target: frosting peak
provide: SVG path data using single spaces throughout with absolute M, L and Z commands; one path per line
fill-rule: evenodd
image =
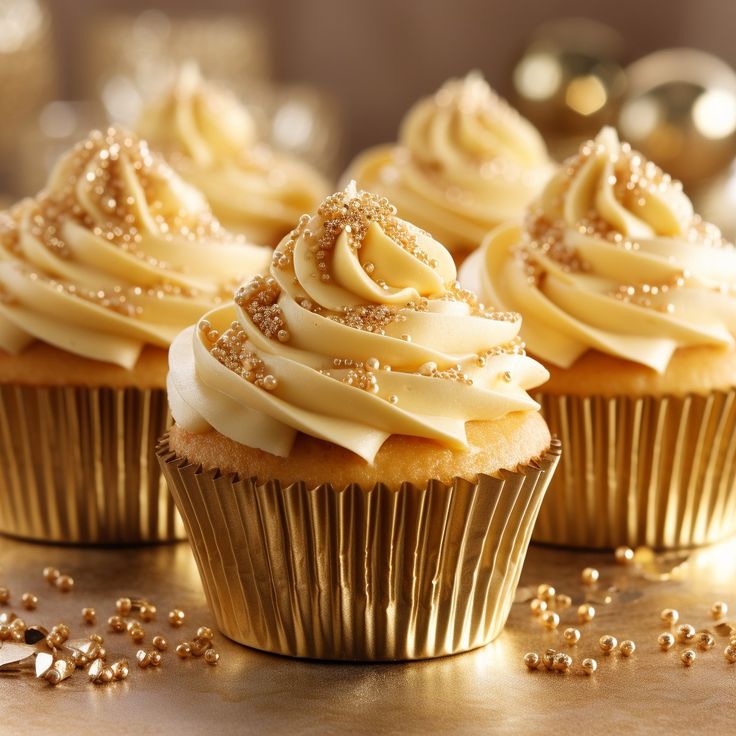
M 350 187 L 327 198 L 312 216 L 305 215 L 274 252 L 270 276 L 253 278 L 236 292 L 234 305 L 213 310 L 197 327 L 186 330 L 176 339 L 170 354 L 169 395 L 175 420 L 193 432 L 211 426 L 237 441 L 279 455 L 288 454 L 297 430 L 346 447 L 370 462 L 389 434 L 405 434 L 429 438 L 456 447 L 466 447 L 465 421 L 494 419 L 511 411 L 537 409 L 525 390 L 546 380 L 547 373 L 538 363 L 526 357 L 518 339 L 519 315 L 488 310 L 455 282 L 455 267 L 450 254 L 427 234 L 397 217 L 395 208 L 384 198 Z
M 699 219 L 681 185 L 619 139 L 614 129 L 605 127 L 595 140 L 582 145 L 578 154 L 565 162 L 529 209 L 524 223 L 501 226 L 488 235 L 482 252 L 462 269 L 464 283 L 480 285 L 480 292 L 508 308 L 521 309 L 525 314 L 524 337 L 534 355 L 566 368 L 590 348 L 664 371 L 677 347 L 696 345 L 733 345 L 736 328 L 736 248 L 723 241 L 717 228 Z
M 419 101 L 410 109 L 400 127 L 399 145 L 376 147 L 359 156 L 348 171 L 348 176 L 356 178 L 360 184 L 388 196 L 396 203 L 400 215 L 416 223 L 442 239 L 452 250 L 475 248 L 490 228 L 521 213 L 531 198 L 538 193 L 553 169 L 543 141 L 534 127 L 494 93 L 479 72 L 472 72 L 462 79 L 450 79 L 433 95 Z
M 167 156 L 170 164 L 185 179 L 193 184 L 205 194 L 215 214 L 227 228 L 244 233 L 254 240 L 274 246 L 303 212 L 312 210 L 327 191 L 327 184 L 318 172 L 300 161 L 274 151 L 258 140 L 256 127 L 250 114 L 234 95 L 204 80 L 194 64 L 188 64 L 182 70 L 176 83 L 162 99 L 151 103 L 144 109 L 138 124 L 138 131 Z
M 167 347 L 180 328 L 219 301 L 224 287 L 266 267 L 269 251 L 223 231 L 200 193 L 182 180 L 141 139 L 113 127 L 104 133 L 96 131 L 59 160 L 49 179 L 47 188 L 34 198 L 23 201 L 3 217 L 0 238 L 0 347 L 15 353 L 35 338 L 87 357 L 132 367 L 145 343 Z

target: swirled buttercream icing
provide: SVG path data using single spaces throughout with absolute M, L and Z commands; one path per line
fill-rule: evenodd
M 269 276 L 252 279 L 236 291 L 234 304 L 217 308 L 175 340 L 170 351 L 169 400 L 175 421 L 193 433 L 211 427 L 241 444 L 286 457 L 298 431 L 346 448 L 370 462 L 391 433 L 428 438 L 455 448 L 468 448 L 465 424 L 471 420 L 493 420 L 511 412 L 536 410 L 538 406 L 525 392 L 548 378 L 545 368 L 525 355 L 518 337 L 520 315 L 488 309 L 456 284 L 456 268 L 448 251 L 427 234 L 396 216 L 396 210 L 386 199 L 351 186 L 327 198 L 312 216 L 305 215 L 275 250 Z
M 388 197 L 396 205 L 401 216 L 432 233 L 452 250 L 469 250 L 477 247 L 488 230 L 509 219 L 520 216 L 529 201 L 537 195 L 553 170 L 544 142 L 533 126 L 493 92 L 482 76 L 475 72 L 462 79 L 452 79 L 445 83 L 437 93 L 416 103 L 410 110 L 401 125 L 398 145 L 379 146 L 362 153 L 349 167 L 345 179 L 355 179 L 360 186 Z
M 230 235 L 214 218 L 204 197 L 172 171 L 142 140 L 116 129 L 94 133 L 59 160 L 44 191 L 0 215 L 0 348 L 15 354 L 37 339 L 75 354 L 132 368 L 145 344 L 167 348 L 181 329 L 226 297 L 243 278 L 265 270 L 272 254 L 270 249 L 248 243 L 242 236 Z
M 249 113 L 232 94 L 214 85 L 204 82 L 195 66 L 186 65 L 168 94 L 144 108 L 138 124 L 138 132 L 155 147 L 165 153 L 168 161 L 179 174 L 205 194 L 214 213 L 228 229 L 246 234 L 252 240 L 275 246 L 302 213 L 312 211 L 328 191 L 328 184 L 315 169 L 293 157 L 277 152 L 258 140 L 256 127 Z
M 620 140 L 613 128 L 604 128 L 595 140 L 582 145 L 578 154 L 567 161 L 531 206 L 522 224 L 510 223 L 489 233 L 483 247 L 464 265 L 460 276 L 466 286 L 476 286 L 480 294 L 505 308 L 524 311 L 523 337 L 533 355 L 556 366 L 569 367 L 585 352 L 592 349 L 665 372 L 673 352 L 680 347 L 714 345 L 733 346 L 736 329 L 736 248 L 722 239 L 718 228 L 701 220 L 679 184 Z

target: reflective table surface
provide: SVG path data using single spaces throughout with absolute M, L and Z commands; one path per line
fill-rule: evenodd
M 249 650 L 215 633 L 215 646 L 222 656 L 215 667 L 198 658 L 180 660 L 172 650 L 178 641 L 192 637 L 197 625 L 215 626 L 208 611 L 193 559 L 186 544 L 145 548 L 87 549 L 41 546 L 0 538 L 0 586 L 10 587 L 12 599 L 0 612 L 16 611 L 28 624 L 39 623 L 47 627 L 63 621 L 72 628 L 72 638 L 102 632 L 110 661 L 124 654 L 130 660 L 130 675 L 125 681 L 93 686 L 81 670 L 55 687 L 35 678 L 30 664 L 0 671 L 0 734 L 72 733 L 89 728 L 95 733 L 198 734 L 210 729 L 219 733 L 296 734 L 424 734 L 429 733 L 502 734 L 561 733 L 733 733 L 736 698 L 736 667 L 724 658 L 728 626 L 709 615 L 713 601 L 729 602 L 727 621 L 736 623 L 736 542 L 664 560 L 639 554 L 635 566 L 616 565 L 611 553 L 577 552 L 531 547 L 508 625 L 499 639 L 481 650 L 439 660 L 402 664 L 336 664 L 292 660 Z M 170 643 L 159 668 L 140 669 L 135 662 L 136 646 L 127 634 L 108 633 L 106 622 L 119 596 L 144 596 L 158 606 L 157 620 L 143 624 L 149 646 L 152 635 L 163 634 Z M 663 654 L 656 639 L 667 628 L 660 620 L 661 609 L 678 608 L 681 622 L 712 631 L 717 643 L 712 651 L 697 650 L 696 662 L 687 669 L 680 660 L 683 644 Z M 549 583 L 572 598 L 572 605 L 560 611 L 560 628 L 549 632 L 530 612 L 529 601 L 539 583 Z M 527 650 L 542 653 L 550 647 L 570 653 L 575 663 L 568 674 L 527 670 L 522 659 Z M 634 640 L 638 646 L 632 658 L 601 654 L 597 641 L 603 633 Z M 75 590 L 63 594 L 44 580 L 41 570 L 49 564 L 74 577 Z M 579 624 L 576 607 L 587 598 L 598 611 L 592 622 Z M 167 612 L 175 606 L 185 611 L 188 619 L 179 630 L 168 625 Z M 600 570 L 600 582 L 592 588 L 581 583 L 581 570 L 588 565 Z M 576 646 L 566 646 L 561 633 L 568 626 L 578 626 L 583 636 Z M 28 612 L 19 605 L 23 591 L 39 595 L 38 609 Z M 581 672 L 580 661 L 591 656 L 598 660 L 598 671 L 590 677 Z M 80 611 L 84 606 L 96 607 L 98 625 L 83 624 Z

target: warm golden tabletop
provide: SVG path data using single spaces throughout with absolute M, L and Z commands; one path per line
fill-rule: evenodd
M 0 734 L 70 733 L 91 727 L 96 733 L 177 734 L 202 733 L 215 726 L 220 733 L 387 734 L 461 733 L 465 734 L 569 732 L 691 733 L 694 728 L 714 734 L 732 733 L 736 667 L 724 658 L 729 627 L 712 618 L 711 604 L 723 600 L 731 606 L 725 620 L 736 626 L 736 541 L 693 554 L 628 566 L 616 565 L 610 553 L 573 552 L 531 547 L 507 629 L 494 644 L 468 654 L 412 664 L 344 665 L 292 660 L 264 654 L 235 645 L 216 633 L 214 643 L 221 656 L 217 666 L 208 666 L 202 658 L 179 659 L 173 649 L 180 640 L 191 638 L 199 625 L 213 626 L 189 548 L 186 544 L 132 549 L 81 549 L 41 546 L 1 539 L 0 544 L 0 585 L 10 588 L 12 605 L 0 606 L 0 614 L 14 610 L 29 624 L 69 624 L 74 638 L 98 631 L 104 635 L 109 662 L 126 654 L 131 666 L 127 680 L 94 686 L 81 670 L 55 687 L 34 678 L 31 664 L 0 673 Z M 108 633 L 107 619 L 120 596 L 143 596 L 158 605 L 156 621 L 143 624 L 149 649 L 152 635 L 163 634 L 170 644 L 160 667 L 140 669 L 135 661 L 136 646 L 128 634 Z M 669 652 L 661 652 L 656 638 L 668 628 L 659 618 L 663 608 L 678 608 L 681 622 L 712 631 L 716 644 L 709 652 L 692 645 L 676 644 Z M 529 600 L 543 582 L 572 597 L 572 605 L 561 610 L 559 629 L 550 632 L 530 612 Z M 573 655 L 574 664 L 571 672 L 528 671 L 522 659 L 527 651 L 543 653 L 549 646 Z M 597 641 L 604 634 L 635 641 L 637 648 L 632 657 L 602 654 Z M 42 570 L 51 564 L 75 579 L 74 590 L 63 594 L 44 580 Z M 592 622 L 579 624 L 576 609 L 587 598 L 598 611 Z M 580 572 L 589 565 L 600 571 L 598 586 L 583 586 Z M 180 629 L 169 626 L 167 613 L 174 608 L 181 608 L 188 618 Z M 576 646 L 565 645 L 562 632 L 570 625 L 579 628 L 583 636 Z M 24 591 L 39 595 L 38 609 L 27 612 L 19 602 Z M 599 669 L 591 676 L 584 675 L 579 664 L 586 657 L 595 657 Z M 98 622 L 94 627 L 82 622 L 81 608 L 96 607 Z M 697 653 L 695 663 L 686 668 L 679 657 L 689 647 Z

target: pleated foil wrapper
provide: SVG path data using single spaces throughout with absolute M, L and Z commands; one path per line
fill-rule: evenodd
M 184 527 L 168 491 L 155 455 L 157 440 L 170 424 L 166 392 L 161 389 L 142 390 L 133 388 L 33 387 L 0 384 L 0 533 L 35 541 L 78 544 L 131 544 L 167 542 L 185 538 Z
M 645 545 L 657 549 L 679 549 L 714 543 L 736 534 L 736 390 L 699 395 L 652 397 L 585 397 L 542 394 L 536 397 L 552 433 L 560 438 L 566 450 L 543 504 L 533 536 L 534 541 L 575 547 L 598 548 Z
M 164 436 L 157 454 L 185 524 L 209 604 L 221 631 L 235 641 L 264 651 L 305 658 L 363 661 L 423 659 L 462 652 L 487 644 L 501 632 L 509 613 L 539 507 L 561 452 L 556 441 L 541 460 L 495 477 L 481 475 L 476 484 L 457 478 L 450 486 L 431 480 L 425 488 L 404 483 L 397 492 L 379 484 L 367 491 L 354 484 L 338 491 L 327 485 L 309 489 L 303 481 L 282 487 L 277 480 L 258 485 L 255 480 L 203 469 L 172 452 Z

